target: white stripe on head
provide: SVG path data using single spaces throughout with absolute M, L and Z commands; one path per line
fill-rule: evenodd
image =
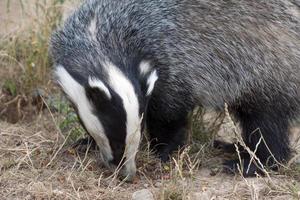
M 141 121 L 139 113 L 139 104 L 138 99 L 136 93 L 132 84 L 124 74 L 114 65 L 111 63 L 107 62 L 102 65 L 106 68 L 108 74 L 110 87 L 120 96 L 123 102 L 124 107 L 126 114 L 127 119 L 126 124 L 126 143 L 125 150 L 124 154 L 126 158 L 125 165 L 125 175 L 134 175 L 136 171 L 135 158 L 139 146 L 141 135 Z
M 93 137 L 97 144 L 101 149 L 100 149 L 104 161 L 107 162 L 113 159 L 112 152 L 109 143 L 109 141 L 104 132 L 104 129 L 101 123 L 96 116 L 92 113 L 92 107 L 86 95 L 85 89 L 69 74 L 63 66 L 57 66 L 55 72 L 56 76 L 58 77 L 58 81 L 64 91 L 75 105 L 77 107 L 78 113 L 88 132 Z M 92 81 L 91 83 L 96 83 Z M 98 83 L 100 82 L 95 82 Z
M 90 23 L 88 28 L 90 37 L 91 39 L 96 41 L 97 39 L 97 29 L 96 25 L 97 27 L 97 22 L 96 18 L 93 18 Z
M 98 88 L 105 93 L 108 98 L 110 99 L 112 98 L 110 93 L 108 89 L 102 81 L 94 77 L 89 77 L 88 80 L 89 85 L 93 88 Z
M 152 92 L 154 88 L 155 82 L 158 80 L 158 76 L 156 70 L 154 70 L 149 76 L 147 80 L 147 85 L 148 87 L 146 95 L 149 96 Z

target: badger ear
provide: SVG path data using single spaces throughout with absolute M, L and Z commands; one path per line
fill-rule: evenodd
M 102 81 L 98 79 L 93 77 L 89 77 L 88 80 L 88 86 L 85 88 L 86 90 L 87 97 L 91 100 L 95 102 L 97 102 L 105 100 L 109 100 L 112 98 L 108 88 L 105 85 Z
M 147 82 L 146 83 L 147 89 L 146 96 L 150 96 L 151 95 L 154 88 L 155 84 L 158 79 L 157 71 L 155 70 L 153 70 L 149 75 L 147 78 Z
M 144 92 L 146 96 L 150 96 L 154 88 L 155 82 L 157 81 L 158 77 L 157 72 L 156 70 L 152 68 L 150 61 L 142 61 L 139 66 L 139 70 L 142 83 L 142 89 Z
M 141 61 L 140 65 L 139 66 L 140 75 L 143 77 L 150 73 L 152 69 L 151 64 L 149 61 Z

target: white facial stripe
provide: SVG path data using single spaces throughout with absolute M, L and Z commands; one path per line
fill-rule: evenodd
M 127 159 L 125 162 L 125 169 L 127 174 L 134 174 L 136 170 L 135 160 L 135 156 L 138 150 L 141 134 L 140 126 L 139 105 L 138 99 L 132 84 L 124 74 L 115 66 L 111 63 L 105 63 L 102 65 L 106 68 L 109 78 L 109 82 L 110 86 L 122 99 L 127 118 L 126 127 L 127 130 L 126 139 L 125 155 Z
M 89 27 L 88 28 L 90 35 L 91 39 L 93 40 L 97 40 L 97 37 L 96 36 L 97 34 L 96 29 L 97 31 L 96 27 L 97 29 L 96 25 L 97 23 L 96 18 L 93 18 L 90 23 Z
M 149 96 L 152 92 L 154 88 L 155 82 L 156 82 L 158 78 L 156 70 L 154 70 L 150 75 L 147 80 L 148 89 L 146 95 Z
M 140 74 L 143 76 L 147 74 L 151 69 L 151 67 L 150 62 L 146 61 L 142 61 L 139 66 L 140 70 Z
M 101 80 L 98 79 L 94 77 L 89 77 L 88 80 L 89 85 L 93 88 L 98 88 L 104 92 L 107 96 L 110 100 L 111 99 L 111 95 L 108 89 Z
M 111 150 L 108 139 L 104 133 L 104 130 L 102 125 L 96 116 L 92 112 L 92 108 L 89 101 L 86 96 L 84 88 L 75 80 L 73 78 L 65 69 L 65 68 L 61 66 L 57 66 L 55 73 L 58 78 L 59 83 L 63 89 L 65 93 L 69 96 L 70 100 L 75 104 L 78 110 L 79 115 L 85 126 L 87 130 L 95 140 L 97 144 L 101 149 L 100 150 L 104 157 L 102 158 L 106 161 L 113 159 Z

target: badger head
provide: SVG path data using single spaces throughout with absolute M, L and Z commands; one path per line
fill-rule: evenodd
M 101 67 L 105 75 L 89 75 L 85 77 L 77 78 L 81 76 L 78 72 L 70 70 L 61 65 L 57 65 L 55 72 L 58 81 L 62 88 L 74 105 L 85 128 L 94 139 L 99 147 L 101 158 L 105 165 L 112 169 L 119 167 L 121 175 L 129 181 L 136 175 L 136 168 L 135 159 L 141 138 L 143 116 L 146 106 L 149 97 L 154 88 L 155 83 L 158 78 L 156 70 L 153 70 L 149 62 L 142 61 L 134 69 L 127 73 L 122 70 L 112 63 L 108 62 L 103 62 Z

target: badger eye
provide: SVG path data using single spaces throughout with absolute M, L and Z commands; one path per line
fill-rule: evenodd
M 158 79 L 158 74 L 156 70 L 154 70 L 147 72 L 148 73 L 142 75 L 140 78 L 141 80 L 140 79 L 141 89 L 142 91 L 145 96 L 150 96 L 154 88 L 155 84 Z

